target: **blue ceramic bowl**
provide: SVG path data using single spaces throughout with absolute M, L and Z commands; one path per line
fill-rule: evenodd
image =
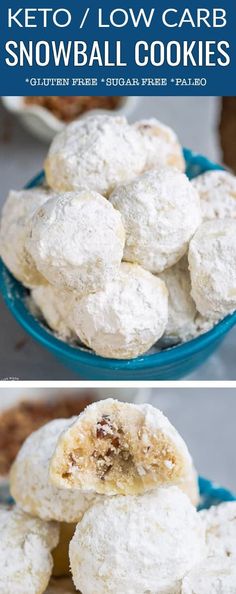
M 233 493 L 226 489 L 209 480 L 199 476 L 199 485 L 201 500 L 200 499 L 199 509 L 207 509 L 213 505 L 218 505 L 223 502 L 230 501 L 235 501 L 236 499 L 235 495 Z
M 53 335 L 51 331 L 34 317 L 30 312 L 27 306 L 27 291 L 20 283 L 15 280 L 0 260 L 0 290 L 8 307 L 16 319 L 29 334 L 61 360 L 62 363 L 69 367 L 83 379 L 98 380 L 172 380 L 182 378 L 191 372 L 207 359 L 217 348 L 227 333 L 236 323 L 236 313 L 227 317 L 208 332 L 184 344 L 173 347 L 154 354 L 146 354 L 135 359 L 125 360 L 106 359 L 98 356 L 84 348 L 67 344 Z M 212 163 L 208 159 L 189 150 L 184 148 L 184 154 L 186 162 L 186 172 L 190 179 L 208 170 L 217 169 L 222 169 L 219 165 Z M 44 179 L 44 173 L 40 172 L 27 186 L 28 188 L 40 185 Z
M 223 502 L 236 500 L 236 497 L 228 490 L 224 488 L 219 486 L 212 482 L 204 478 L 199 477 L 199 484 L 201 500 L 200 499 L 199 509 L 207 509 L 213 505 L 217 505 Z M 0 504 L 12 504 L 13 501 L 9 493 L 7 484 L 0 487 Z

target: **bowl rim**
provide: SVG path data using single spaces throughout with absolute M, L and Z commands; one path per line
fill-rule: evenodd
M 105 358 L 100 356 L 91 351 L 87 351 L 85 348 L 67 343 L 58 337 L 29 311 L 23 297 L 23 292 L 28 291 L 11 274 L 5 266 L 0 260 L 0 288 L 5 302 L 16 319 L 28 333 L 46 347 L 51 349 L 58 354 L 64 357 L 68 357 L 73 360 L 92 365 L 98 364 L 102 368 L 106 368 L 119 370 L 130 369 L 146 369 L 160 366 L 164 364 L 169 364 L 189 357 L 211 344 L 213 337 L 219 339 L 236 324 L 236 312 L 225 318 L 217 324 L 211 330 L 192 340 L 182 344 L 168 348 L 160 352 L 151 354 L 145 354 L 136 358 L 124 360 Z M 17 291 L 17 296 L 13 299 L 7 294 L 8 290 L 6 285 L 10 282 Z
M 6 304 L 15 318 L 26 331 L 43 345 L 58 355 L 91 367 L 99 366 L 100 368 L 114 370 L 136 370 L 157 368 L 188 358 L 206 348 L 216 340 L 220 341 L 223 337 L 236 323 L 236 311 L 226 317 L 215 325 L 212 329 L 189 341 L 181 344 L 176 345 L 159 352 L 150 354 L 147 353 L 132 359 L 118 359 L 101 357 L 92 351 L 87 351 L 85 347 L 68 343 L 58 337 L 30 312 L 22 295 L 27 292 L 26 288 L 12 276 L 10 272 L 0 258 L 0 290 Z M 224 170 L 223 167 L 211 161 L 205 157 L 188 149 L 183 149 L 184 155 L 187 162 L 186 174 L 190 165 L 194 165 L 201 166 L 204 171 L 217 169 Z M 45 178 L 44 171 L 41 171 L 26 184 L 25 188 L 29 189 L 42 184 Z M 10 285 L 14 287 L 15 294 L 13 299 L 9 294 L 8 288 Z

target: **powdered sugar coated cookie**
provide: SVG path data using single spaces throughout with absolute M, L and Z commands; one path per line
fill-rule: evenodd
M 229 559 L 219 556 L 220 557 L 209 558 L 198 565 L 183 579 L 181 594 L 236 594 L 236 573 L 235 560 Z
M 59 437 L 63 430 L 71 424 L 74 419 L 58 419 L 48 423 L 41 428 L 30 435 L 26 440 L 20 450 L 10 472 L 10 488 L 12 496 L 21 508 L 32 515 L 45 520 L 53 520 L 72 523 L 80 520 L 84 512 L 95 498 L 90 494 L 74 491 L 67 491 L 59 490 L 52 485 L 49 480 L 49 467 L 51 459 Z
M 188 268 L 188 259 L 185 255 L 177 264 L 161 273 L 160 277 L 165 283 L 168 290 L 168 321 L 163 338 L 167 340 L 171 344 L 175 344 L 179 342 L 185 342 L 190 340 L 202 333 L 207 331 L 212 327 L 212 323 L 198 313 L 196 307 L 195 303 L 191 295 L 191 283 L 190 274 Z
M 175 169 L 165 168 L 147 172 L 129 183 L 116 188 L 110 197 L 111 204 L 121 212 L 126 234 L 126 241 L 124 253 L 124 260 L 137 263 L 153 273 L 158 273 L 176 263 L 187 251 L 188 243 L 201 221 L 200 202 L 198 194 L 184 174 Z
M 233 312 L 236 308 L 236 220 L 232 219 L 217 220 L 207 221 L 201 225 L 190 242 L 188 258 L 189 262 L 192 289 L 191 293 L 199 312 L 208 319 L 216 321 Z
M 36 212 L 32 220 L 30 236 L 27 243 L 27 247 L 38 268 L 49 282 L 59 288 L 75 290 L 81 295 L 98 290 L 103 287 L 106 281 L 115 277 L 118 271 L 123 254 L 124 240 L 124 229 L 120 215 L 104 197 L 92 191 L 81 190 L 77 192 L 64 193 L 57 199 L 51 199 Z
M 208 555 L 223 555 L 229 557 L 236 557 L 236 501 L 222 503 L 217 506 L 212 506 L 210 509 L 201 511 L 201 515 L 206 527 L 206 538 L 208 550 Z
M 56 547 L 59 537 L 59 528 L 57 524 L 53 523 L 47 523 L 41 520 L 32 517 L 17 508 L 10 510 L 6 510 L 0 509 L 0 594 L 42 594 L 45 590 L 48 584 L 52 571 L 53 563 L 51 554 L 51 550 Z
M 47 181 L 52 188 L 61 191 L 76 190 L 82 186 L 99 192 L 104 195 L 109 194 L 117 184 L 130 180 L 142 171 L 145 166 L 145 155 L 142 137 L 137 130 L 128 124 L 124 117 L 103 115 L 96 115 L 77 120 L 66 127 L 55 137 L 51 145 L 45 165 Z
M 217 218 L 236 218 L 236 176 L 227 171 L 219 170 L 211 170 L 213 171 L 208 171 L 198 176 L 192 180 L 192 184 L 198 192 L 200 197 L 202 214 L 203 214 L 203 220 L 209 220 Z
M 71 316 L 75 302 L 75 297 L 73 292 L 61 290 L 49 284 L 45 284 L 37 287 L 32 290 L 31 295 L 34 302 L 49 326 L 60 338 L 68 340 L 76 340 L 76 335 L 74 331 Z
M 27 287 L 31 287 L 43 283 L 44 280 L 41 274 L 37 269 L 35 264 L 27 250 L 25 245 L 27 236 L 27 230 L 28 224 L 36 210 L 46 202 L 53 194 L 42 188 L 35 188 L 31 189 L 18 191 L 11 191 L 8 196 L 3 208 L 1 220 L 0 235 L 0 254 L 3 261 L 15 277 Z
M 116 279 L 106 283 L 104 289 L 79 299 L 74 307 L 73 316 L 74 329 L 81 341 L 101 356 L 122 359 L 135 357 L 147 351 L 162 335 L 166 327 L 168 312 L 168 297 L 167 290 L 163 282 L 149 272 L 134 264 L 122 263 Z
M 149 170 L 158 168 L 164 166 L 172 166 L 183 171 L 185 170 L 185 163 L 181 147 L 176 134 L 172 129 L 154 118 L 150 118 L 148 119 L 140 120 L 135 123 L 134 126 L 141 134 L 143 138 L 146 161 L 145 169 Z
M 157 489 L 138 497 L 123 497 L 105 498 L 86 513 L 77 528 L 69 548 L 72 573 L 75 586 L 85 594 L 120 594 L 124 592 L 128 594 L 142 594 L 146 592 L 152 594 L 174 591 L 183 577 L 204 555 L 204 530 L 195 508 L 191 504 L 185 494 L 176 487 Z

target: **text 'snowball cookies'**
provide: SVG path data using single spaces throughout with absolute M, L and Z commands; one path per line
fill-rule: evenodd
M 73 292 L 71 292 L 59 289 L 50 284 L 46 284 L 34 288 L 31 293 L 32 298 L 37 307 L 50 328 L 62 339 L 73 340 L 77 339 L 74 331 L 71 316 L 75 302 L 75 297 Z
M 49 482 L 49 467 L 52 456 L 61 432 L 71 424 L 74 418 L 70 419 L 58 419 L 48 423 L 38 430 L 33 433 L 27 438 L 19 452 L 10 472 L 10 488 L 12 496 L 20 507 L 26 512 L 45 520 L 55 520 L 59 522 L 65 522 L 72 523 L 80 520 L 84 512 L 89 506 L 94 499 L 91 494 L 81 493 L 77 490 L 68 492 L 68 491 L 59 490 Z
M 97 115 L 78 120 L 69 125 L 55 137 L 51 145 L 45 164 L 46 176 L 49 186 L 60 191 L 76 190 L 82 186 L 99 192 L 104 195 L 109 194 L 117 184 L 130 180 L 142 171 L 145 166 L 145 155 L 142 137 L 137 130 L 128 124 L 124 117 L 115 117 L 104 115 Z
M 227 171 L 217 170 L 211 170 L 213 171 L 208 171 L 198 176 L 192 180 L 192 184 L 199 193 L 203 220 L 209 220 L 217 218 L 236 218 L 236 176 Z
M 36 212 L 32 220 L 30 236 L 27 243 L 28 249 L 38 268 L 50 283 L 61 289 L 72 289 L 83 295 L 97 290 L 103 287 L 106 282 L 116 276 L 122 259 L 125 237 L 121 216 L 104 197 L 92 191 L 80 190 L 81 191 L 62 194 L 58 199 L 52 198 Z
M 161 273 L 160 278 L 165 282 L 168 292 L 168 321 L 163 338 L 167 344 L 175 344 L 179 342 L 185 342 L 210 329 L 211 324 L 197 312 L 196 306 L 191 294 L 191 283 L 190 274 L 188 268 L 188 259 L 185 255 L 177 264 Z
M 141 594 L 145 592 L 152 594 L 167 592 L 176 587 L 187 571 L 204 557 L 204 529 L 196 511 L 186 496 L 176 487 L 155 490 L 138 497 L 123 497 L 105 498 L 86 513 L 77 528 L 69 548 L 71 567 L 74 582 L 77 588 L 85 594 L 119 594 L 123 592 Z
M 235 560 L 225 558 L 227 557 L 217 557 L 208 558 L 200 564 L 195 567 L 183 580 L 181 591 L 181 594 L 236 594 L 236 571 Z
M 35 211 L 49 199 L 51 194 L 46 190 L 42 188 L 35 188 L 21 191 L 11 191 L 5 203 L 2 211 L 0 233 L 0 254 L 3 261 L 15 277 L 27 287 L 31 287 L 42 283 L 44 280 L 41 274 L 37 269 L 35 264 L 27 250 L 25 245 L 27 234 L 28 224 L 32 217 Z
M 191 293 L 199 312 L 210 320 L 218 320 L 231 313 L 236 309 L 236 220 L 232 219 L 223 219 L 221 220 L 207 221 L 201 225 L 190 242 L 188 258 L 191 278 L 192 289 Z
M 184 171 L 185 167 L 185 163 L 181 146 L 175 132 L 169 127 L 154 118 L 137 121 L 134 126 L 141 134 L 143 138 L 146 161 L 145 168 L 148 170 L 157 168 L 163 166 L 172 166 Z
M 185 491 L 196 501 L 197 495 L 197 483 L 191 457 L 184 441 L 165 416 L 157 409 L 149 405 L 136 405 L 120 402 L 112 399 L 108 399 L 88 406 L 72 425 L 61 434 L 50 466 L 50 475 L 52 482 L 60 488 L 89 490 L 101 494 L 111 495 L 122 494 L 138 494 L 163 484 L 176 484 Z
M 39 519 L 34 518 L 26 514 L 17 508 L 10 510 L 6 510 L 0 509 L 0 594 L 42 594 L 45 590 L 48 584 L 52 571 L 53 564 L 51 550 L 56 547 L 59 537 L 59 527 L 54 523 L 47 523 Z
M 229 557 L 236 556 L 236 501 L 227 502 L 217 506 L 212 506 L 210 509 L 201 511 L 200 513 L 206 527 L 206 539 L 208 550 L 208 555 L 219 555 Z
M 135 264 L 122 263 L 116 279 L 106 283 L 104 289 L 88 295 L 77 301 L 73 313 L 74 329 L 81 341 L 96 352 L 99 356 L 121 359 L 125 359 L 135 357 L 145 352 L 162 336 L 166 326 L 168 313 L 168 294 L 164 282 Z
M 201 221 L 200 202 L 198 194 L 185 175 L 176 169 L 164 168 L 163 169 L 150 171 L 138 177 L 130 183 L 122 185 L 116 188 L 110 197 L 113 206 L 119 210 L 122 216 L 126 234 L 126 241 L 124 253 L 124 260 L 137 263 L 154 273 L 160 272 L 176 263 L 184 254 L 187 250 L 189 240 L 193 235 Z

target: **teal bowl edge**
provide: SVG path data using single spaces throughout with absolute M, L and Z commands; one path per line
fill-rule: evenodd
M 81 347 L 68 344 L 58 338 L 44 325 L 33 316 L 27 307 L 26 299 L 28 292 L 10 273 L 0 259 L 0 290 L 7 306 L 15 318 L 24 329 L 35 339 L 59 358 L 64 363 L 76 371 L 81 373 L 84 365 L 88 376 L 88 369 L 92 370 L 90 378 L 97 379 L 96 370 L 101 370 L 105 377 L 107 372 L 138 372 L 156 370 L 170 367 L 184 361 L 190 360 L 188 372 L 197 367 L 203 361 L 193 361 L 193 357 L 200 356 L 204 351 L 207 358 L 215 349 L 224 337 L 236 323 L 236 312 L 228 316 L 214 326 L 211 330 L 192 340 L 157 353 L 143 355 L 134 359 L 125 360 L 109 359 L 101 357 Z M 188 149 L 183 149 L 184 156 L 186 161 L 186 173 L 191 179 L 204 171 L 220 169 L 225 169 L 203 156 Z M 45 176 L 42 170 L 24 187 L 31 188 L 43 184 Z M 170 379 L 175 379 L 182 376 L 180 368 L 174 370 L 175 376 L 170 369 Z M 132 379 L 142 379 L 140 376 Z M 92 369 L 95 373 L 93 377 Z M 150 379 L 160 379 L 155 377 Z
M 232 501 L 236 501 L 236 495 L 228 489 L 218 485 L 218 484 L 210 480 L 200 476 L 199 479 L 200 502 L 198 508 L 199 510 L 204 509 L 208 509 L 212 505 L 217 505 L 223 502 Z
M 213 505 L 218 505 L 221 503 L 231 501 L 235 501 L 236 497 L 231 491 L 226 488 L 220 486 L 206 478 L 200 476 L 198 480 L 199 480 L 200 499 L 200 503 L 198 507 L 199 510 L 203 509 L 207 509 Z M 4 484 L 2 487 L 0 484 L 0 504 L 13 505 L 14 501 L 10 495 L 8 485 Z

